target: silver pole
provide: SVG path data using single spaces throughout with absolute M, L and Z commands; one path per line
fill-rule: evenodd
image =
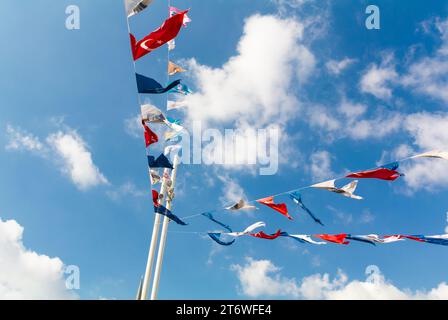
M 152 268 L 154 261 L 155 251 L 158 240 L 161 215 L 157 213 L 155 216 L 153 230 L 149 250 L 146 268 L 144 277 L 143 281 L 142 290 L 141 300 L 146 300 L 149 286 L 151 279 Z M 162 182 L 160 190 L 160 194 L 162 194 L 163 198 L 158 200 L 161 205 L 165 197 L 166 185 L 166 181 L 165 177 L 168 173 L 168 169 L 164 169 L 164 177 L 162 178 Z
M 155 268 L 154 277 L 150 300 L 156 300 L 158 292 L 160 276 L 162 267 L 162 264 L 167 235 L 168 227 L 170 220 L 168 217 L 164 216 L 161 234 L 156 264 Z M 172 182 L 172 187 L 174 191 L 176 179 L 177 170 L 179 159 L 178 155 L 175 155 L 173 163 L 173 169 L 171 178 Z M 171 210 L 172 199 L 168 197 L 167 198 L 166 209 Z

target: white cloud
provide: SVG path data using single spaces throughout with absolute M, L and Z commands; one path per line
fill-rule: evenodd
M 244 33 L 237 46 L 237 54 L 231 58 L 219 68 L 214 68 L 202 65 L 194 59 L 187 61 L 198 91 L 186 98 L 190 119 L 206 121 L 213 120 L 219 122 L 242 122 L 261 127 L 272 122 L 279 123 L 284 123 L 293 117 L 297 112 L 297 100 L 292 90 L 297 87 L 297 83 L 305 81 L 314 69 L 315 61 L 314 55 L 301 42 L 303 38 L 304 28 L 303 24 L 293 19 L 284 19 L 269 15 L 254 15 L 245 20 Z
M 240 282 L 240 287 L 241 293 L 252 298 L 263 296 L 288 296 L 292 298 L 298 298 L 300 291 L 295 279 L 284 278 L 279 273 L 280 269 L 269 260 L 255 260 L 249 257 L 247 257 L 245 266 L 241 266 L 237 264 L 231 265 L 231 270 L 235 272 Z
M 447 130 L 448 117 L 448 113 L 417 113 L 407 116 L 404 122 L 404 128 L 413 139 L 413 146 L 401 145 L 395 150 L 394 154 L 396 158 L 404 158 L 417 153 L 437 149 L 448 150 L 448 128 Z M 405 174 L 404 178 L 411 191 L 423 189 L 430 191 L 446 186 L 448 183 L 448 162 L 438 159 L 415 159 L 402 164 L 402 169 Z M 417 149 L 415 152 L 414 147 Z
M 108 180 L 93 163 L 92 156 L 87 145 L 80 135 L 74 130 L 66 126 L 62 122 L 57 125 L 65 128 L 52 134 L 50 134 L 44 141 L 20 128 L 8 125 L 6 129 L 6 133 L 8 140 L 7 144 L 5 148 L 11 151 L 30 151 L 48 161 L 52 161 L 58 165 L 63 173 L 67 175 L 76 186 L 81 190 L 85 190 L 98 185 L 108 184 Z
M 320 181 L 331 178 L 335 175 L 331 168 L 331 155 L 328 151 L 323 150 L 312 153 L 310 157 L 310 171 L 314 182 L 315 181 Z
M 64 263 L 58 258 L 51 258 L 45 255 L 39 254 L 24 247 L 22 240 L 23 232 L 23 227 L 13 220 L 3 221 L 0 218 L 0 299 L 72 299 L 77 297 L 74 293 L 67 290 L 65 285 L 64 272 Z
M 125 182 L 125 183 L 112 190 L 107 191 L 106 194 L 113 200 L 118 201 L 127 196 L 138 197 L 145 197 L 145 196 L 149 197 L 149 192 L 141 190 L 136 187 L 134 183 L 130 182 Z
M 314 1 L 315 0 L 271 0 L 271 1 L 280 6 L 289 6 L 293 8 L 297 8 L 307 3 Z
M 391 112 L 387 112 L 384 114 L 379 114 L 375 117 L 370 119 L 362 119 L 357 121 L 346 127 L 346 132 L 351 139 L 358 140 L 373 138 L 380 139 L 390 134 L 398 131 L 401 127 L 402 122 L 403 118 L 400 113 Z
M 142 138 L 143 134 L 142 133 L 141 114 L 137 114 L 136 116 L 133 116 L 124 120 L 124 124 L 125 132 L 132 137 L 137 138 Z
M 59 131 L 47 137 L 46 141 L 53 149 L 62 161 L 62 171 L 69 176 L 73 183 L 81 190 L 85 190 L 98 185 L 108 184 L 108 181 L 105 177 L 95 165 L 92 159 L 92 155 L 83 139 L 81 137 L 76 131 L 73 130 L 66 132 Z
M 341 127 L 341 122 L 330 112 L 323 106 L 311 106 L 308 113 L 309 123 L 312 127 L 316 127 L 325 131 L 330 132 L 338 131 Z
M 28 133 L 20 128 L 12 126 L 8 124 L 6 128 L 6 133 L 8 140 L 8 142 L 5 148 L 8 150 L 27 151 L 44 151 L 44 146 L 39 139 L 33 135 Z
M 338 112 L 343 115 L 347 118 L 349 123 L 351 123 L 356 120 L 360 117 L 365 114 L 368 108 L 366 105 L 358 103 L 354 103 L 346 100 L 347 99 L 343 99 L 339 107 L 338 108 Z
M 380 139 L 392 133 L 396 132 L 402 128 L 403 115 L 399 113 L 385 110 L 378 108 L 375 114 L 367 118 L 362 117 L 367 111 L 367 106 L 362 104 L 351 102 L 343 98 L 335 113 L 334 108 L 330 109 L 323 106 L 313 106 L 309 107 L 308 117 L 308 121 L 311 126 L 320 130 L 320 133 L 328 134 L 331 140 L 335 139 L 348 138 L 355 140 L 372 139 Z
M 374 64 L 370 65 L 368 69 L 363 75 L 361 79 L 360 84 L 361 91 L 365 93 L 369 93 L 380 99 L 389 100 L 392 96 L 392 91 L 391 84 L 397 80 L 398 75 L 392 62 L 392 57 L 388 55 L 383 58 L 381 65 Z
M 448 79 L 447 75 L 448 71 L 448 20 L 440 20 L 438 17 L 435 21 L 431 21 L 440 36 L 441 43 L 438 49 L 433 55 L 425 57 L 410 65 L 406 74 L 400 78 L 401 84 L 415 91 L 430 97 L 440 100 L 444 102 L 448 102 Z
M 347 57 L 343 59 L 338 61 L 339 60 L 334 60 L 332 59 L 328 61 L 325 65 L 327 69 L 330 74 L 339 75 L 347 68 L 351 65 L 356 62 L 356 59 L 352 59 Z
M 229 205 L 237 202 L 241 199 L 248 199 L 243 189 L 240 185 L 237 179 L 233 178 L 227 173 L 224 174 L 218 174 L 217 177 L 223 184 L 222 189 L 222 195 L 220 196 L 220 200 L 223 205 Z
M 343 271 L 339 270 L 336 277 L 333 280 L 328 273 L 322 274 L 316 274 L 303 278 L 300 282 L 293 278 L 288 278 L 281 275 L 281 269 L 275 265 L 269 260 L 255 260 L 252 258 L 246 258 L 246 263 L 242 266 L 237 264 L 231 265 L 231 270 L 235 272 L 238 278 L 240 286 L 239 289 L 240 293 L 251 298 L 264 297 L 279 297 L 307 299 L 324 299 L 333 300 L 342 299 L 346 300 L 383 299 L 395 300 L 408 299 L 448 299 L 448 285 L 444 282 L 440 283 L 437 287 L 427 291 L 418 290 L 414 292 L 408 289 L 400 289 L 395 286 L 380 273 L 375 275 L 374 279 L 364 281 L 354 280 L 349 281 L 348 277 Z

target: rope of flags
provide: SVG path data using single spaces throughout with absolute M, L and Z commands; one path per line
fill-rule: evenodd
M 407 240 L 411 240 L 423 243 L 435 244 L 448 246 L 448 234 L 438 235 L 411 235 L 397 234 L 380 236 L 376 234 L 358 235 L 345 233 L 337 234 L 315 234 L 311 235 L 303 234 L 294 234 L 280 230 L 280 229 L 271 234 L 267 234 L 263 231 L 257 231 L 255 230 L 266 226 L 266 223 L 260 221 L 248 226 L 244 231 L 234 232 L 226 225 L 222 225 L 230 232 L 186 232 L 180 231 L 180 233 L 202 234 L 206 234 L 217 243 L 224 246 L 231 246 L 239 237 L 246 236 L 268 240 L 274 240 L 280 238 L 291 238 L 302 244 L 325 245 L 329 243 L 344 245 L 348 245 L 352 241 L 370 244 L 375 246 L 378 244 L 387 244 Z M 179 231 L 169 231 L 173 233 L 179 233 Z M 222 222 L 216 221 L 219 225 Z
M 167 188 L 157 195 L 157 201 L 154 201 L 154 210 L 156 214 L 161 214 L 182 225 L 182 221 L 164 207 L 160 205 L 165 195 L 172 201 L 174 197 L 174 188 L 172 187 L 170 170 L 174 170 L 172 156 L 177 155 L 180 150 L 180 145 L 177 145 L 177 138 L 185 129 L 180 125 L 180 121 L 169 117 L 160 109 L 150 104 L 141 104 L 140 95 L 154 94 L 187 95 L 193 92 L 179 79 L 171 80 L 169 78 L 188 71 L 170 60 L 170 53 L 175 47 L 175 39 L 184 27 L 192 21 L 187 14 L 189 10 L 180 10 L 172 6 L 168 0 L 169 16 L 158 28 L 139 40 L 133 35 L 128 24 L 132 56 L 133 57 L 137 88 L 138 95 L 141 108 L 141 119 L 144 135 L 150 181 L 153 187 L 159 183 L 164 182 Z M 137 72 L 135 62 L 166 44 L 168 45 L 167 85 L 163 85 L 157 80 Z M 128 18 L 138 14 L 150 6 L 153 0 L 125 0 Z M 160 154 L 151 154 L 151 145 L 164 141 L 164 152 Z M 178 103 L 179 99 L 171 100 L 167 98 L 167 111 L 183 107 Z M 166 129 L 162 140 L 150 126 L 164 125 Z M 164 169 L 163 174 L 159 173 L 158 169 Z
M 341 177 L 288 191 L 251 201 L 240 200 L 234 204 L 226 207 L 188 216 L 182 218 L 175 215 L 169 209 L 162 205 L 164 196 L 173 201 L 174 193 L 170 172 L 174 168 L 171 159 L 172 154 L 178 155 L 181 148 L 177 143 L 178 138 L 185 129 L 178 120 L 170 118 L 158 108 L 149 104 L 142 104 L 139 97 L 141 108 L 141 119 L 144 135 L 151 186 L 163 182 L 167 188 L 160 193 L 152 189 L 152 197 L 155 214 L 159 214 L 167 217 L 172 221 L 183 226 L 188 224 L 184 221 L 201 215 L 226 230 L 225 232 L 205 232 L 212 240 L 221 245 L 228 246 L 232 245 L 238 237 L 247 236 L 261 239 L 272 240 L 283 237 L 291 238 L 301 243 L 320 245 L 331 243 L 347 245 L 352 241 L 356 241 L 374 245 L 409 240 L 433 244 L 448 245 L 448 234 L 442 235 L 393 235 L 379 236 L 375 234 L 361 235 L 343 234 L 317 234 L 313 235 L 293 234 L 280 230 L 270 234 L 256 230 L 267 225 L 263 222 L 256 222 L 240 232 L 234 232 L 228 224 L 216 219 L 215 214 L 222 211 L 257 210 L 256 204 L 266 206 L 292 221 L 286 202 L 275 202 L 276 197 L 287 195 L 299 210 L 303 210 L 315 223 L 324 226 L 324 222 L 305 205 L 301 191 L 310 188 L 325 190 L 356 200 L 362 200 L 363 197 L 355 193 L 360 179 L 377 179 L 387 181 L 394 181 L 405 175 L 398 171 L 401 162 L 418 158 L 434 158 L 448 160 L 448 151 L 432 151 L 423 153 L 368 170 L 353 172 Z M 179 10 L 168 3 L 169 11 L 169 16 L 160 27 L 138 41 L 129 29 L 131 49 L 134 64 L 138 94 L 166 94 L 184 96 L 192 93 L 188 86 L 179 79 L 172 80 L 169 78 L 188 71 L 170 60 L 170 51 L 174 50 L 176 46 L 175 40 L 182 28 L 192 21 L 188 15 L 189 10 Z M 167 85 L 163 85 L 157 80 L 137 72 L 134 62 L 166 44 L 168 48 Z M 125 0 L 128 18 L 138 14 L 149 7 L 154 0 Z M 163 153 L 156 155 L 150 153 L 151 146 L 162 141 L 149 125 L 164 125 L 167 129 L 164 134 L 165 149 Z M 170 111 L 186 106 L 182 98 L 171 100 L 167 97 L 166 110 Z M 355 179 L 338 188 L 337 180 L 344 179 Z M 163 175 L 159 173 L 158 168 L 164 169 Z
M 284 195 L 288 195 L 295 205 L 312 218 L 314 222 L 323 226 L 323 222 L 304 204 L 302 195 L 300 191 L 310 188 L 326 190 L 352 199 L 361 200 L 364 198 L 355 194 L 359 179 L 377 179 L 387 181 L 394 181 L 405 175 L 397 171 L 401 162 L 413 159 L 422 158 L 432 158 L 448 160 L 448 152 L 442 151 L 432 151 L 420 154 L 372 169 L 350 173 L 344 176 L 271 196 L 251 201 L 246 201 L 242 199 L 233 205 L 224 208 L 176 219 L 181 220 L 183 225 L 187 224 L 183 221 L 198 216 L 202 216 L 223 227 L 230 232 L 208 232 L 209 237 L 220 245 L 228 246 L 234 243 L 235 239 L 228 241 L 223 240 L 223 238 L 230 237 L 238 237 L 246 235 L 258 238 L 272 240 L 282 237 L 289 237 L 303 243 L 318 244 L 325 244 L 329 242 L 341 244 L 349 244 L 348 240 L 368 243 L 374 245 L 381 243 L 389 243 L 407 239 L 422 242 L 444 245 L 448 245 L 448 235 L 436 235 L 432 236 L 418 235 L 388 235 L 381 237 L 375 234 L 363 235 L 340 234 L 332 235 L 323 234 L 313 235 L 302 235 L 292 234 L 279 230 L 271 234 L 267 234 L 262 231 L 255 233 L 252 232 L 254 227 L 258 228 L 266 226 L 264 222 L 259 222 L 250 226 L 244 232 L 232 232 L 230 226 L 216 219 L 214 214 L 227 210 L 235 211 L 242 210 L 254 210 L 259 209 L 251 203 L 257 203 L 262 204 L 281 214 L 290 220 L 294 220 L 290 214 L 286 203 L 276 203 L 273 198 Z M 336 187 L 336 181 L 344 178 L 357 178 L 342 187 Z M 317 241 L 313 240 L 312 237 L 327 241 L 328 242 Z

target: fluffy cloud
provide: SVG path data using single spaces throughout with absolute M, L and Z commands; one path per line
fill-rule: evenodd
M 220 200 L 223 205 L 228 205 L 237 202 L 241 199 L 248 199 L 243 189 L 235 178 L 233 178 L 228 174 L 218 174 L 217 177 L 223 184 L 222 190 L 222 194 Z
M 92 159 L 92 155 L 87 145 L 80 135 L 74 130 L 67 127 L 63 130 L 50 134 L 43 142 L 37 137 L 21 129 L 21 128 L 8 125 L 6 129 L 6 133 L 8 140 L 5 148 L 10 151 L 31 151 L 36 155 L 53 162 L 60 166 L 61 171 L 68 176 L 75 185 L 81 190 L 86 190 L 97 185 L 109 184 L 106 178 L 95 165 Z
M 129 135 L 134 138 L 142 138 L 142 131 L 141 116 L 142 115 L 138 114 L 135 116 L 133 116 L 124 120 L 124 126 L 125 132 Z
M 335 75 L 340 75 L 342 72 L 356 61 L 355 59 L 348 58 L 344 58 L 344 59 L 337 61 L 339 60 L 329 60 L 325 65 L 329 73 Z
M 400 158 L 404 158 L 415 154 L 419 152 L 428 151 L 437 149 L 448 150 L 448 132 L 447 128 L 448 118 L 448 113 L 417 113 L 407 116 L 404 122 L 404 128 L 409 134 L 413 141 L 413 146 L 402 145 L 397 148 L 394 153 L 395 157 Z M 448 173 L 446 161 L 435 159 L 416 159 L 403 164 L 403 170 L 406 174 L 404 178 L 408 186 L 414 191 L 420 189 L 433 190 L 439 187 L 444 187 L 448 182 Z
M 320 106 L 309 107 L 308 117 L 309 123 L 312 127 L 319 129 L 321 134 L 328 134 L 330 139 L 350 138 L 354 140 L 375 139 L 379 139 L 384 137 L 401 129 L 404 116 L 400 113 L 385 110 L 378 108 L 375 114 L 369 117 L 363 117 L 367 111 L 367 106 L 362 104 L 350 102 L 344 98 L 341 102 L 339 107 L 336 110 Z
M 39 151 L 44 151 L 44 146 L 39 139 L 33 135 L 28 133 L 21 129 L 8 124 L 6 128 L 6 133 L 8 140 L 8 142 L 5 148 L 8 150 Z
M 249 257 L 248 257 L 244 266 L 236 264 L 231 266 L 231 270 L 235 272 L 240 282 L 240 287 L 241 293 L 252 298 L 263 296 L 287 296 L 298 299 L 300 290 L 295 279 L 284 278 L 279 273 L 280 269 L 269 260 L 255 260 Z
M 297 100 L 292 90 L 297 84 L 306 80 L 314 68 L 315 60 L 314 56 L 306 46 L 300 42 L 303 38 L 304 28 L 303 24 L 293 19 L 284 19 L 269 15 L 254 15 L 245 20 L 244 33 L 237 46 L 237 54 L 231 58 L 219 68 L 214 68 L 202 65 L 194 59 L 189 60 L 188 64 L 198 91 L 187 97 L 186 101 L 189 106 L 188 113 L 190 119 L 206 121 L 212 120 L 223 123 L 235 121 L 262 126 L 273 122 L 278 123 L 286 123 L 297 111 Z
M 141 190 L 136 187 L 134 183 L 128 181 L 114 189 L 107 191 L 106 194 L 113 200 L 118 201 L 127 196 L 138 197 L 142 197 L 149 196 L 149 192 Z
M 320 181 L 331 178 L 335 175 L 331 168 L 331 155 L 328 151 L 322 150 L 313 153 L 310 157 L 310 171 L 314 182 L 315 181 Z
M 436 19 L 432 24 L 434 25 L 437 32 L 440 37 L 441 43 L 437 51 L 433 55 L 425 57 L 411 64 L 406 74 L 401 77 L 401 84 L 406 87 L 410 88 L 414 91 L 444 102 L 448 102 L 448 28 L 448 19 L 444 20 Z
M 392 97 L 392 93 L 391 84 L 398 79 L 398 75 L 392 62 L 392 57 L 390 55 L 383 57 L 382 65 L 372 64 L 364 74 L 361 79 L 360 84 L 361 91 L 365 93 L 369 93 L 380 99 L 388 100 Z
M 316 274 L 303 278 L 300 282 L 293 278 L 288 278 L 281 275 L 281 269 L 275 265 L 269 260 L 255 260 L 251 258 L 246 258 L 246 263 L 242 265 L 235 264 L 231 266 L 231 270 L 235 272 L 238 278 L 240 285 L 239 289 L 242 294 L 251 298 L 262 297 L 279 297 L 309 299 L 339 299 L 350 300 L 373 299 L 390 299 L 394 300 L 405 299 L 448 299 L 448 285 L 443 282 L 436 287 L 428 291 L 417 291 L 413 292 L 407 289 L 402 290 L 396 287 L 380 273 L 375 274 L 375 276 L 365 281 L 354 280 L 349 281 L 348 277 L 343 271 L 339 270 L 335 278 L 331 279 L 330 274 Z
M 92 155 L 83 139 L 79 136 L 77 132 L 72 130 L 73 131 L 65 132 L 60 131 L 49 136 L 46 141 L 53 149 L 62 161 L 62 171 L 69 176 L 73 183 L 81 190 L 85 190 L 98 185 L 108 184 L 107 180 L 93 162 Z
M 45 255 L 39 254 L 24 247 L 22 240 L 23 232 L 23 227 L 13 220 L 3 221 L 0 218 L 0 299 L 71 299 L 76 298 L 76 295 L 66 289 L 64 277 L 64 263 L 58 258 L 51 258 Z
M 187 127 L 195 127 L 196 122 L 201 125 L 206 141 L 214 141 L 204 146 L 203 159 L 205 164 L 224 164 L 223 169 L 241 170 L 253 174 L 258 166 L 261 174 L 276 174 L 279 161 L 296 165 L 297 154 L 289 163 L 288 158 L 297 151 L 290 147 L 292 139 L 286 132 L 286 125 L 296 117 L 300 108 L 297 93 L 310 76 L 316 64 L 314 56 L 304 43 L 305 25 L 294 18 L 282 18 L 278 16 L 257 14 L 246 19 L 242 35 L 237 45 L 236 54 L 229 58 L 221 67 L 211 67 L 200 63 L 194 59 L 186 61 L 196 92 L 184 98 L 185 103 L 189 107 L 185 110 L 187 117 Z M 234 140 L 223 140 L 223 128 L 236 128 Z M 257 129 L 265 129 L 269 134 L 264 146 Z M 246 144 L 234 145 L 234 142 L 246 140 Z M 284 147 L 279 150 L 279 143 Z M 247 135 L 247 131 L 254 134 Z M 280 133 L 274 135 L 274 131 Z

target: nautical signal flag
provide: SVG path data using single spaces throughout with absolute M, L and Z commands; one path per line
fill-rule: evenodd
M 293 218 L 288 214 L 288 210 L 286 204 L 284 203 L 280 203 L 278 204 L 274 203 L 274 197 L 272 196 L 265 198 L 257 200 L 256 199 L 257 202 L 265 205 L 275 210 L 285 216 L 289 219 L 292 220 Z
M 394 181 L 403 175 L 399 172 L 395 170 L 399 168 L 399 164 L 395 162 L 388 165 L 383 166 L 372 170 L 360 171 L 361 172 L 352 173 L 346 176 L 348 178 L 368 178 L 384 180 L 390 181 Z
M 137 83 L 138 93 L 145 94 L 162 94 L 167 92 L 180 85 L 181 84 L 181 80 L 176 80 L 172 82 L 165 87 L 164 87 L 158 82 L 154 79 L 144 76 L 140 74 L 136 74 L 136 79 Z
M 169 13 L 170 17 L 171 17 L 177 14 L 181 14 L 183 12 L 175 7 L 171 6 L 169 8 Z M 183 26 L 186 27 L 188 23 L 190 23 L 192 20 L 187 16 L 189 15 L 185 14 L 183 20 Z
M 166 20 L 159 28 L 148 35 L 139 41 L 137 41 L 134 35 L 130 34 L 131 45 L 134 61 L 142 57 L 163 45 L 177 36 L 182 26 L 184 21 L 184 17 L 189 10 L 186 10 L 174 15 Z
M 170 61 L 168 63 L 168 75 L 171 76 L 175 75 L 177 73 L 185 72 L 187 71 L 178 65 Z
M 302 200 L 302 197 L 300 193 L 296 191 L 290 194 L 289 194 L 294 203 L 295 203 L 299 206 L 306 212 L 307 212 L 310 217 L 317 223 L 323 226 L 324 226 L 320 219 L 317 218 L 305 205 Z
M 146 125 L 144 121 L 142 121 L 142 124 L 144 128 L 144 133 L 145 143 L 146 147 L 148 147 L 152 144 L 158 142 L 158 136 Z
M 148 166 L 151 168 L 166 168 L 173 169 L 173 164 L 171 164 L 168 158 L 163 154 L 161 154 L 157 159 L 153 156 L 148 156 Z
M 359 200 L 363 199 L 362 197 L 354 194 L 355 191 L 357 186 L 358 180 L 351 181 L 350 183 L 340 188 L 336 187 L 335 184 L 335 180 L 330 180 L 324 182 L 312 185 L 311 187 L 314 188 L 324 189 L 335 193 L 343 195 L 347 197 Z
M 255 233 L 249 234 L 250 236 L 263 239 L 272 240 L 277 239 L 281 234 L 282 233 L 281 230 L 278 230 L 276 233 L 272 234 L 267 234 L 262 231 Z
M 139 13 L 148 7 L 153 1 L 154 0 L 126 0 L 125 2 L 127 10 L 128 16 L 129 17 Z
M 348 245 L 350 241 L 346 241 L 347 234 L 327 235 L 329 234 L 319 234 L 314 236 L 320 239 L 335 243 L 340 244 Z

